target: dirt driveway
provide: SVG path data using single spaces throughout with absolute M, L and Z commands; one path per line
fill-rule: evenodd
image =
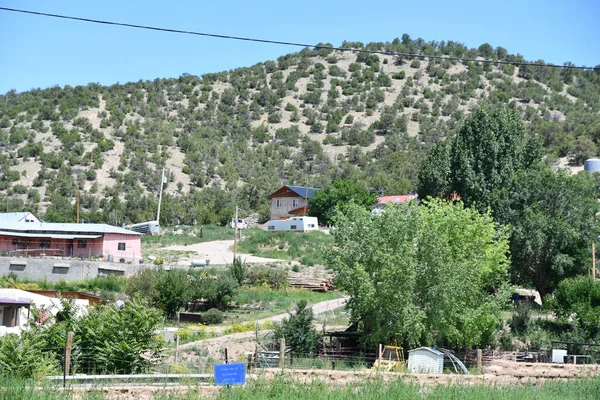
M 194 244 L 185 246 L 181 245 L 175 245 L 164 248 L 164 250 L 179 251 L 195 251 L 198 257 L 191 257 L 194 258 L 207 258 L 210 260 L 210 264 L 217 265 L 230 264 L 233 260 L 233 240 L 222 240 L 218 241 L 213 241 Z M 238 253 L 242 260 L 248 263 L 259 263 L 282 262 L 282 260 L 273 259 Z M 192 260 L 183 258 L 179 260 L 178 264 L 183 265 L 189 265 Z

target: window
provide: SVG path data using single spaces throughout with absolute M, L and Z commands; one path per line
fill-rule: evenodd
M 122 242 L 119 242 L 118 245 L 118 250 L 121 251 L 127 250 L 126 249 L 126 243 Z
M 18 246 L 20 244 L 20 240 L 18 239 L 14 239 L 13 238 L 12 243 L 14 246 Z
M 280 199 L 276 199 L 275 204 L 276 202 L 276 208 L 281 208 L 282 206 L 282 200 Z
M 293 199 L 292 204 L 293 207 L 298 207 L 299 205 L 299 199 Z
M 275 230 L 275 226 L 273 225 L 269 225 L 268 228 L 268 230 Z
M 309 229 L 310 228 L 314 228 L 315 226 L 315 224 L 308 224 Z
M 297 225 L 292 225 L 291 224 L 290 229 L 293 230 L 297 229 Z
M 39 247 L 42 249 L 46 249 L 50 248 L 50 240 L 48 239 L 42 239 L 41 238 Z
M 87 246 L 87 240 L 78 240 L 77 247 L 80 248 L 86 248 Z

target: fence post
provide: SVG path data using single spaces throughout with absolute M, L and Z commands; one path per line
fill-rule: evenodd
M 481 373 L 482 371 L 482 349 L 477 349 L 477 368 Z
M 176 365 L 178 363 L 179 351 L 179 345 L 180 337 L 177 333 L 175 336 L 176 343 L 175 344 L 175 361 Z
M 284 367 L 285 347 L 285 338 L 281 338 L 280 341 L 279 360 L 279 368 L 283 369 Z
M 381 342 L 378 346 L 378 360 L 377 371 L 380 372 L 382 360 L 382 345 Z
M 63 387 L 66 387 L 66 376 L 69 375 L 70 370 L 70 366 L 72 346 L 72 342 L 74 333 L 72 332 L 68 332 L 66 342 L 64 354 L 63 377 Z

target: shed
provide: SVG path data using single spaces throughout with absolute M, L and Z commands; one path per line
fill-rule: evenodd
M 429 347 L 422 347 L 414 349 L 408 351 L 409 355 L 408 360 L 408 368 L 409 372 L 418 373 L 425 373 L 436 374 L 443 373 L 444 357 L 444 353 Z

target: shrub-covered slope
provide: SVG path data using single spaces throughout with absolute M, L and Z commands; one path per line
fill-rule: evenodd
M 167 224 L 222 223 L 230 219 L 236 202 L 245 213 L 259 212 L 263 218 L 268 215 L 267 195 L 282 184 L 307 184 L 321 188 L 340 176 L 356 181 L 378 193 L 390 195 L 415 191 L 419 164 L 433 144 L 454 133 L 475 106 L 509 104 L 520 111 L 530 132 L 542 135 L 549 161 L 564 160 L 579 166 L 585 158 L 596 155 L 600 129 L 600 69 L 591 71 L 441 60 L 407 59 L 386 55 L 307 49 L 253 66 L 219 73 L 105 86 L 97 85 L 32 90 L 24 93 L 10 92 L 0 97 L 0 208 L 15 211 L 26 209 L 43 214 L 46 221 L 74 221 L 76 198 L 79 194 L 83 220 L 119 224 L 155 219 L 162 167 L 166 168 L 168 181 L 160 221 Z M 472 50 L 457 42 L 428 42 L 406 36 L 387 43 L 343 43 L 342 47 L 516 61 L 524 59 L 486 44 Z

